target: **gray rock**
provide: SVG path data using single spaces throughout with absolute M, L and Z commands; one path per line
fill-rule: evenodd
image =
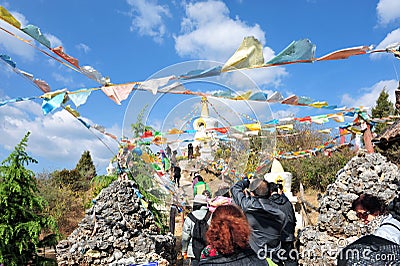
M 355 213 L 351 208 L 352 203 L 361 193 L 367 193 L 378 195 L 388 202 L 393 199 L 397 192 L 400 178 L 397 166 L 388 161 L 385 157 L 378 153 L 370 154 L 360 153 L 354 157 L 341 169 L 337 172 L 335 182 L 329 185 L 326 192 L 319 201 L 320 206 L 319 210 L 318 221 L 315 226 L 308 226 L 299 231 L 298 237 L 300 245 L 299 248 L 300 262 L 304 265 L 336 265 L 336 255 L 345 245 L 354 241 L 362 235 L 367 233 L 367 229 L 364 224 L 360 222 Z
M 140 264 L 153 261 L 156 262 L 162 262 L 166 265 L 174 265 L 176 261 L 175 243 L 176 239 L 171 233 L 164 235 L 159 234 L 158 229 L 150 212 L 142 206 L 135 192 L 135 184 L 131 181 L 115 181 L 101 191 L 101 193 L 96 197 L 94 206 L 87 210 L 85 216 L 78 225 L 78 227 L 69 235 L 67 239 L 59 242 L 57 246 L 56 253 L 57 260 L 59 265 L 79 265 L 83 264 L 96 265 L 119 265 Z M 92 219 L 95 212 L 96 220 Z

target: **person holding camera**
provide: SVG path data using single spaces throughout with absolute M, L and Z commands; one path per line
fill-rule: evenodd
M 278 255 L 278 252 L 281 248 L 281 233 L 283 228 L 287 222 L 287 217 L 281 210 L 271 205 L 268 199 L 270 192 L 269 183 L 263 179 L 256 178 L 250 183 L 249 179 L 244 179 L 238 182 L 231 188 L 231 192 L 233 200 L 237 205 L 241 207 L 245 214 L 252 229 L 252 231 L 249 242 L 250 246 L 259 257 L 270 260 L 279 265 L 283 265 Z M 244 191 L 248 189 L 250 193 L 249 194 Z

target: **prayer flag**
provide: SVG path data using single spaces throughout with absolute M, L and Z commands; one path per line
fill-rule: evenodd
M 225 63 L 220 72 L 225 72 L 231 70 L 255 67 L 260 66 L 264 64 L 263 52 L 263 48 L 261 43 L 253 36 L 245 37 L 240 46 L 236 51 L 232 57 Z

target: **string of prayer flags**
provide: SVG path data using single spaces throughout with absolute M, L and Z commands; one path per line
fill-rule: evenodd
M 49 92 L 52 90 L 51 89 L 47 82 L 44 81 L 39 79 L 34 79 L 33 75 L 24 71 L 21 70 L 16 67 L 16 63 L 12 60 L 10 56 L 4 54 L 0 54 L 0 59 L 1 59 L 10 66 L 11 66 L 16 73 L 21 75 L 26 78 L 27 78 L 31 81 L 40 89 L 45 93 Z

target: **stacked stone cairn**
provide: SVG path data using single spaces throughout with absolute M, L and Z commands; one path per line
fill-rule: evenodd
M 117 181 L 112 183 L 99 194 L 93 201 L 93 206 L 87 210 L 85 216 L 78 226 L 67 239 L 59 242 L 56 248 L 56 254 L 58 265 L 129 265 L 144 264 L 152 262 L 156 262 L 160 265 L 172 265 L 176 262 L 175 237 L 170 233 L 165 235 L 161 235 L 150 211 L 142 205 L 141 195 L 136 188 L 134 181 Z
M 370 233 L 368 228 L 356 217 L 356 213 L 351 208 L 352 203 L 361 193 L 367 193 L 381 197 L 388 203 L 399 193 L 398 188 L 400 177 L 399 169 L 396 165 L 388 161 L 385 157 L 378 153 L 366 154 L 360 153 L 351 159 L 336 175 L 336 181 L 328 186 L 325 194 L 319 199 L 319 210 L 318 221 L 315 226 L 307 226 L 299 232 L 299 256 L 301 265 L 336 265 L 337 256 L 340 250 L 363 235 Z

